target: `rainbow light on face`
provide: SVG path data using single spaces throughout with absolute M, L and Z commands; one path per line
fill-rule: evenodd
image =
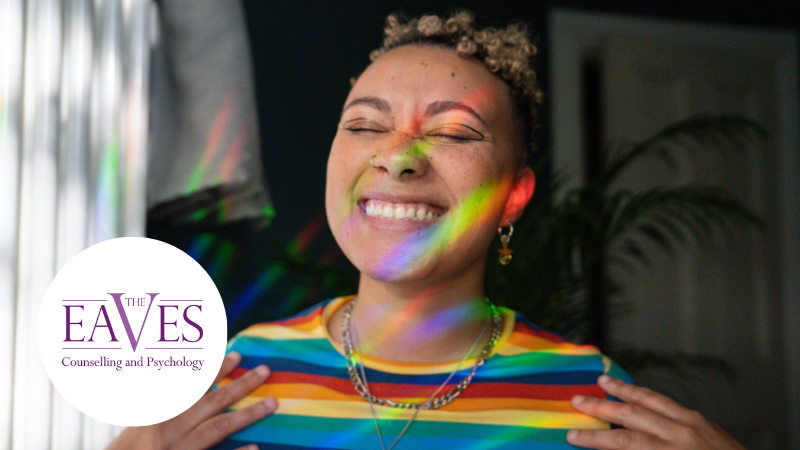
M 462 201 L 454 210 L 448 211 L 445 217 L 433 226 L 395 245 L 378 265 L 376 272 L 380 278 L 387 279 L 397 274 L 413 270 L 414 266 L 425 261 L 451 244 L 465 238 L 472 228 L 490 219 L 483 213 L 502 200 L 501 196 L 513 182 L 514 174 L 509 174 L 494 180 L 486 180 Z M 463 150 L 454 146 L 437 143 L 437 136 L 424 136 L 408 141 L 411 136 L 407 133 L 396 133 L 388 147 L 402 153 L 394 156 L 396 164 L 400 166 L 412 166 L 414 161 L 420 159 L 428 159 L 435 153 Z M 494 111 L 502 115 L 504 107 L 497 97 L 506 95 L 508 108 L 507 112 L 513 114 L 509 97 L 493 83 L 486 83 L 475 87 L 458 101 L 479 111 Z M 358 211 L 351 211 L 352 203 L 345 202 L 342 206 L 345 210 L 342 217 L 347 217 L 344 231 L 353 226 Z M 427 118 L 421 116 L 411 119 L 411 129 L 417 131 Z M 496 147 L 493 157 L 498 159 L 502 148 Z M 473 155 L 463 154 L 462 158 L 469 158 Z M 493 131 L 503 130 L 496 126 Z M 510 141 L 498 145 L 508 145 Z M 366 170 L 374 170 L 368 166 Z
M 424 264 L 436 255 L 444 251 L 449 246 L 465 238 L 474 228 L 483 229 L 490 218 L 485 212 L 501 201 L 504 190 L 501 182 L 486 182 L 463 200 L 460 205 L 450 211 L 437 223 L 419 233 L 414 234 L 394 245 L 377 265 L 376 274 L 386 279 L 392 278 L 398 274 L 414 271 L 416 265 Z M 428 319 L 424 325 L 415 330 L 414 336 L 421 343 L 448 331 L 454 325 L 470 320 L 464 314 L 464 310 L 456 306 Z M 373 333 L 369 340 L 361 343 L 361 351 L 369 355 L 373 349 L 385 344 L 398 334 L 403 323 L 409 323 L 399 316 L 397 320 L 388 323 Z M 409 300 L 407 307 L 403 309 L 402 315 L 412 317 L 416 316 L 426 299 L 433 292 L 420 292 L 416 298 Z M 469 314 L 481 314 L 472 309 Z M 350 218 L 355 219 L 357 212 Z
M 515 174 L 508 173 L 496 179 L 487 179 L 444 215 L 440 220 L 429 227 L 414 233 L 409 233 L 408 237 L 396 243 L 387 250 L 374 269 L 374 276 L 380 279 L 392 279 L 404 273 L 414 272 L 417 267 L 433 263 L 439 255 L 444 255 L 449 247 L 463 241 L 469 242 L 478 238 L 468 236 L 476 230 L 486 230 L 489 221 L 497 220 L 497 215 L 504 203 Z M 482 314 L 479 309 L 465 309 L 458 306 L 430 318 L 412 334 L 422 343 L 449 329 L 454 325 L 473 319 L 464 314 Z M 406 147 L 401 155 L 396 155 L 395 164 L 412 166 L 414 159 L 429 158 L 432 151 L 443 152 L 450 151 L 446 145 L 439 146 L 434 142 L 416 139 L 413 144 Z M 370 336 L 369 342 L 361 342 L 361 350 L 366 354 L 370 354 L 372 348 L 383 345 L 397 335 L 399 324 L 408 323 L 402 316 L 384 325 Z M 434 292 L 421 292 L 414 298 L 409 300 L 407 306 L 401 314 L 409 317 L 417 315 L 427 298 L 435 294 Z M 345 235 L 350 234 L 348 227 L 353 227 L 362 213 L 359 208 L 345 202 L 342 207 L 348 209 L 345 214 L 346 219 L 343 230 Z M 408 136 L 398 134 L 390 148 L 401 148 Z M 489 90 L 480 90 L 474 97 L 485 97 Z M 495 229 L 495 223 L 489 229 Z
M 486 181 L 465 198 L 457 207 L 447 212 L 439 222 L 395 244 L 378 264 L 376 271 L 378 277 L 386 279 L 398 274 L 408 272 L 414 269 L 414 265 L 429 260 L 430 256 L 434 255 L 453 243 L 465 238 L 473 228 L 485 226 L 484 222 L 491 219 L 484 212 L 503 200 L 502 196 L 505 189 L 500 188 L 507 182 L 501 181 Z M 354 225 L 360 211 L 354 208 L 345 225 L 345 232 Z

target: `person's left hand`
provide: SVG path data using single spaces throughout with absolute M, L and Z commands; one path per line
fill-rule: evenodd
M 567 435 L 567 442 L 576 446 L 601 450 L 662 449 L 729 450 L 745 450 L 745 448 L 719 427 L 706 419 L 699 413 L 684 407 L 667 397 L 649 389 L 635 386 L 604 375 L 598 379 L 599 386 L 607 393 L 621 400 L 621 402 L 612 401 L 590 397 L 577 396 L 572 399 L 572 404 L 579 411 L 625 428 L 606 430 L 571 430 Z

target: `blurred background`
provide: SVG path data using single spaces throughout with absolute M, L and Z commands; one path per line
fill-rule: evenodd
M 501 26 L 514 19 L 530 24 L 542 51 L 537 66 L 545 97 L 538 139 L 538 205 L 524 219 L 533 226 L 571 191 L 593 183 L 618 147 L 647 139 L 667 126 L 698 113 L 735 115 L 753 121 L 768 138 L 732 137 L 698 146 L 680 141 L 667 166 L 659 156 L 640 157 L 615 179 L 611 190 L 637 192 L 701 185 L 723 188 L 740 205 L 760 218 L 761 228 L 743 223 L 718 234 L 715 229 L 667 247 L 655 239 L 631 238 L 648 262 L 629 272 L 611 264 L 608 248 L 598 252 L 603 291 L 603 308 L 589 310 L 590 332 L 570 337 L 600 346 L 604 352 L 640 351 L 627 365 L 637 382 L 665 392 L 720 424 L 750 449 L 800 449 L 800 165 L 798 138 L 798 5 L 773 0 L 756 2 L 507 1 L 477 2 L 332 2 L 84 0 L 0 0 L 0 208 L 11 213 L 0 224 L 0 435 L 0 449 L 101 449 L 119 430 L 80 415 L 53 390 L 39 362 L 36 334 L 39 302 L 56 271 L 85 246 L 118 236 L 146 236 L 170 243 L 189 253 L 210 273 L 225 300 L 230 335 L 253 323 L 280 318 L 332 296 L 354 292 L 356 273 L 335 245 L 324 215 L 325 163 L 350 80 L 368 65 L 368 53 L 380 44 L 385 16 L 391 12 L 448 14 L 454 7 L 472 9 L 480 23 Z M 540 318 L 513 275 L 504 275 L 506 303 L 563 332 L 561 308 Z M 532 267 L 517 259 L 537 245 L 516 232 L 513 244 L 518 271 Z M 711 136 L 725 121 L 698 131 Z

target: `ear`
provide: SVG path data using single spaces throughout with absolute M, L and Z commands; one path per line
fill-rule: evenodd
M 513 223 L 517 221 L 521 215 L 524 209 L 532 197 L 535 186 L 535 176 L 533 172 L 529 167 L 525 167 L 518 174 L 511 189 L 499 227 L 506 226 L 509 222 Z

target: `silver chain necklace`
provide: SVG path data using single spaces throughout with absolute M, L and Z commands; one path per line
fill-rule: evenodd
M 342 338 L 349 377 L 353 383 L 356 390 L 369 404 L 371 413 L 381 445 L 382 450 L 392 450 L 413 422 L 421 409 L 437 409 L 451 402 L 462 393 L 471 382 L 478 367 L 482 366 L 494 347 L 500 336 L 502 319 L 496 308 L 487 298 L 485 302 L 489 308 L 493 325 L 491 337 L 484 347 L 475 364 L 465 378 L 447 393 L 437 398 L 438 393 L 446 386 L 459 370 L 468 357 L 472 354 L 485 333 L 489 322 L 488 316 L 479 336 L 458 364 L 454 370 L 432 395 L 424 402 L 415 403 L 411 402 L 396 402 L 374 396 L 369 390 L 367 379 L 363 363 L 357 368 L 354 349 L 357 345 L 357 334 L 352 323 L 352 314 L 355 304 L 355 300 L 351 301 L 345 309 L 342 320 Z M 379 427 L 374 409 L 375 404 L 396 408 L 415 409 L 414 413 L 388 449 L 386 447 Z M 359 361 L 362 354 L 358 351 Z

